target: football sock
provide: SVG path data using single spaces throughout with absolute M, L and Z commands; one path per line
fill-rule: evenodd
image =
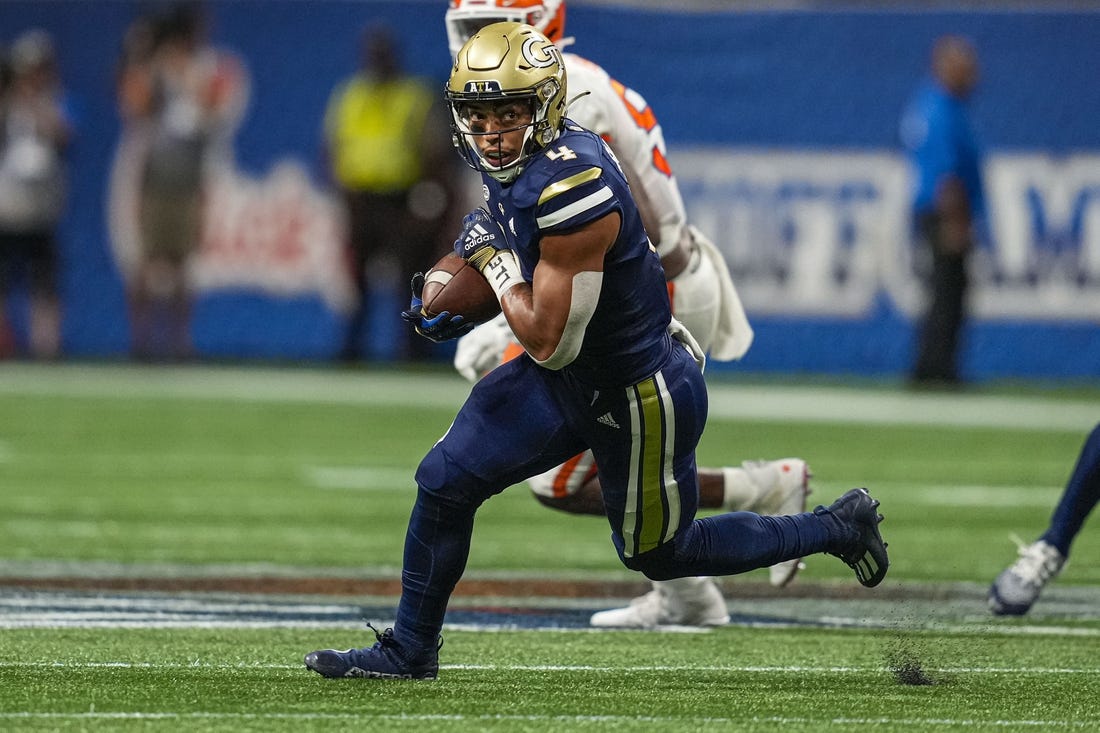
M 420 488 L 410 519 L 404 547 L 401 596 L 394 627 L 394 634 L 399 643 L 408 650 L 435 650 L 437 638 L 442 628 L 445 612 L 451 593 L 464 571 L 469 552 L 476 506 L 449 501 L 441 494 Z
M 829 544 L 829 532 L 822 518 L 811 513 L 782 516 L 764 516 L 746 512 L 732 512 L 698 519 L 677 537 L 675 557 L 684 574 L 703 576 L 719 576 L 737 574 L 825 551 Z
M 1100 500 L 1100 424 L 1089 435 L 1080 453 L 1073 472 L 1053 513 L 1050 526 L 1041 538 L 1059 550 L 1064 557 L 1068 557 L 1070 545 L 1082 526 L 1088 515 Z
M 722 467 L 722 472 L 724 480 L 724 490 L 723 507 L 728 511 L 747 510 L 757 502 L 763 492 L 762 488 L 755 482 L 744 468 L 738 467 Z

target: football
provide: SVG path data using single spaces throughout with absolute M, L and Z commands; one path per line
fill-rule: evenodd
M 426 274 L 422 293 L 423 309 L 428 318 L 446 311 L 453 315 L 462 315 L 468 322 L 482 323 L 491 319 L 502 311 L 494 292 L 488 282 L 476 268 L 469 265 L 466 260 L 452 252 L 441 258 Z

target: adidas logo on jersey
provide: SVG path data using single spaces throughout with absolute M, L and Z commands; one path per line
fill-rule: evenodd
M 619 424 L 615 421 L 610 412 L 608 412 L 598 418 L 597 421 L 599 423 L 616 429 L 620 428 Z

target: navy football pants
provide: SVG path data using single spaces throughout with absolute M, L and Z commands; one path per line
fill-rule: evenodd
M 1082 447 L 1070 478 L 1052 515 L 1050 524 L 1042 538 L 1068 557 L 1071 544 L 1081 529 L 1085 520 L 1100 500 L 1100 424 L 1093 428 Z
M 422 461 L 416 473 L 418 493 L 406 537 L 401 598 L 394 632 L 399 641 L 412 647 L 432 647 L 442 625 L 447 602 L 464 569 L 468 556 L 475 512 L 484 500 L 591 447 L 595 455 L 613 543 L 625 565 L 657 580 L 696 575 L 725 575 L 743 572 L 824 550 L 827 536 L 823 523 L 811 513 L 790 517 L 764 517 L 741 511 L 697 520 L 698 496 L 695 449 L 707 419 L 707 395 L 703 377 L 687 350 L 675 347 L 669 360 L 654 377 L 626 388 L 596 389 L 579 383 L 565 373 L 542 369 L 525 355 L 500 366 L 477 383 L 448 431 Z

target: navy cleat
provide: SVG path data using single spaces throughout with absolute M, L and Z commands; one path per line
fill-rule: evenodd
M 377 640 L 373 647 L 340 651 L 331 649 L 315 651 L 305 655 L 304 662 L 306 667 L 327 678 L 357 677 L 383 679 L 436 679 L 438 675 L 438 650 L 442 645 L 442 637 L 436 648 L 427 652 L 422 656 L 410 660 L 395 639 L 392 627 L 381 633 L 368 623 L 369 628 L 375 632 Z
M 884 518 L 877 510 L 880 502 L 872 498 L 865 487 L 850 490 L 828 507 L 818 506 L 813 513 L 819 516 L 835 518 L 836 522 L 830 528 L 839 530 L 841 537 L 835 549 L 827 552 L 838 557 L 854 570 L 858 580 L 865 587 L 875 587 L 885 578 L 889 565 L 887 545 L 882 539 L 878 525 Z

